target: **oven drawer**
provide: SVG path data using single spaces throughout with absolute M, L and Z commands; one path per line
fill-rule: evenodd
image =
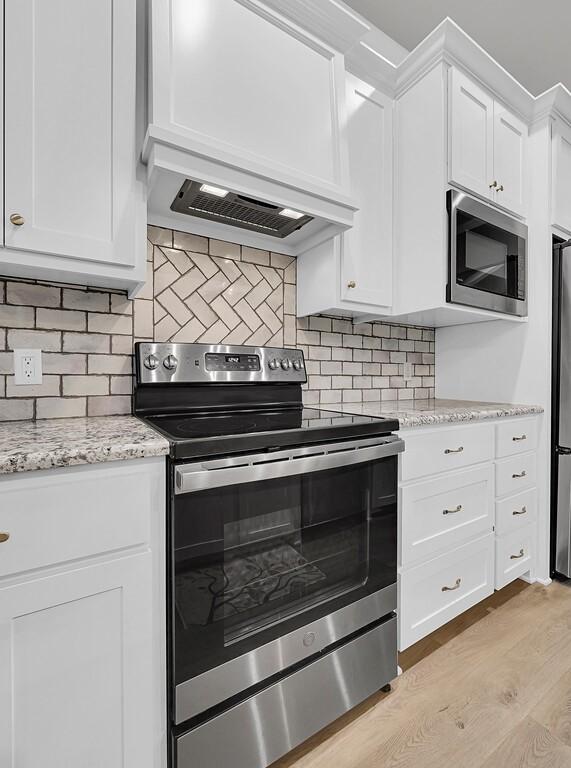
M 406 566 L 414 562 L 428 559 L 443 550 L 454 548 L 465 541 L 493 531 L 493 465 L 487 464 L 467 470 L 447 474 L 435 479 L 405 486 L 401 491 L 400 533 L 401 565 Z
M 448 428 L 441 428 L 428 432 L 413 432 L 405 434 L 406 448 L 401 461 L 401 480 L 406 481 L 447 471 L 466 467 L 470 465 L 493 460 L 494 427 L 490 424 L 472 424 L 472 425 Z
M 515 494 L 519 492 L 535 486 L 536 482 L 537 457 L 535 452 L 521 454 L 505 459 L 496 462 L 496 470 L 495 474 L 496 488 L 496 496 L 499 497 L 511 494 Z
M 396 640 L 396 619 L 392 618 L 369 630 L 332 652 L 328 653 L 235 706 L 178 737 L 175 742 L 176 768 L 264 768 L 378 690 L 397 675 Z
M 533 534 L 535 527 L 531 524 L 513 533 L 497 538 L 496 542 L 495 589 L 500 589 L 531 569 L 533 550 Z
M 515 495 L 496 502 L 496 534 L 500 536 L 520 530 L 526 526 L 535 519 L 537 502 L 537 490 L 533 488 Z
M 527 419 L 519 419 L 496 425 L 496 457 L 501 458 L 529 451 L 535 450 L 537 443 L 537 422 L 536 418 L 531 418 Z
M 492 593 L 494 589 L 494 535 L 492 533 L 423 564 L 403 571 L 400 576 L 399 615 L 399 650 L 403 650 L 477 603 Z

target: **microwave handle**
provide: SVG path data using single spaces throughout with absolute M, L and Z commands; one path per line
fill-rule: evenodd
M 175 494 L 183 494 L 220 487 L 304 474 L 353 465 L 396 455 L 404 450 L 404 442 L 399 438 L 383 444 L 356 449 L 340 450 L 329 453 L 310 456 L 298 456 L 296 451 L 280 452 L 280 459 L 272 459 L 272 454 L 267 454 L 267 460 L 263 462 L 225 468 L 203 469 L 201 463 L 178 466 L 175 470 Z

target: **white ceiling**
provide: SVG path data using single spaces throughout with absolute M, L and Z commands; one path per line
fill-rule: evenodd
M 410 51 L 436 26 L 448 15 L 457 23 L 532 93 L 536 95 L 562 81 L 571 91 L 571 0 L 345 0 L 346 3 Z

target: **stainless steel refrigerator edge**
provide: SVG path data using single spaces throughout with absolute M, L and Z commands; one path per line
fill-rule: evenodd
M 553 393 L 553 453 L 552 536 L 551 567 L 552 573 L 571 577 L 571 241 L 555 243 L 554 250 L 554 304 Z

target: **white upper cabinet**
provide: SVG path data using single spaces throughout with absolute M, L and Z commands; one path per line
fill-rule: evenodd
M 522 216 L 526 217 L 525 198 L 526 152 L 528 129 L 524 122 L 517 117 L 496 100 L 494 106 L 494 180 L 498 181 L 498 186 L 493 189 L 495 202 L 501 206 Z
M 493 115 L 494 105 L 493 100 L 486 92 L 458 70 L 451 68 L 450 75 L 450 180 L 485 197 L 492 197 L 490 186 L 493 176 Z
M 514 114 L 466 75 L 453 67 L 450 71 L 449 88 L 449 181 L 498 205 L 521 216 L 525 216 L 525 153 L 528 130 L 526 125 Z
M 552 196 L 552 224 L 568 233 L 571 233 L 571 126 L 558 118 L 553 124 L 552 135 L 552 160 L 553 164 L 552 181 L 553 185 Z
M 6 251 L 1 255 L 9 272 L 30 276 L 129 288 L 144 279 L 144 187 L 137 179 L 136 110 L 136 0 L 5 0 L 5 192 L 4 223 Z
M 352 192 L 358 206 L 353 227 L 333 241 L 298 257 L 298 315 L 304 315 L 326 311 L 353 314 L 388 310 L 392 301 L 392 229 L 393 169 L 392 165 L 393 145 L 393 99 L 351 74 L 347 74 L 346 85 L 347 117 L 347 135 Z
M 392 301 L 392 204 L 393 186 L 392 159 L 393 137 L 392 123 L 393 103 L 391 99 L 350 74 L 347 78 L 348 137 L 350 169 L 354 192 L 359 209 L 355 216 L 354 227 L 341 236 L 341 299 L 347 302 L 356 302 L 373 306 L 390 306 Z
M 354 211 L 349 195 L 346 146 L 341 132 L 344 121 L 344 71 L 342 55 L 278 11 L 257 0 L 152 0 L 150 96 L 149 126 L 144 151 L 150 183 L 149 218 L 152 223 L 163 224 L 295 254 L 309 246 L 349 227 Z M 263 231 L 231 228 L 231 219 L 213 221 L 170 210 L 185 179 L 207 183 L 272 204 L 309 214 L 315 220 L 280 241 Z

